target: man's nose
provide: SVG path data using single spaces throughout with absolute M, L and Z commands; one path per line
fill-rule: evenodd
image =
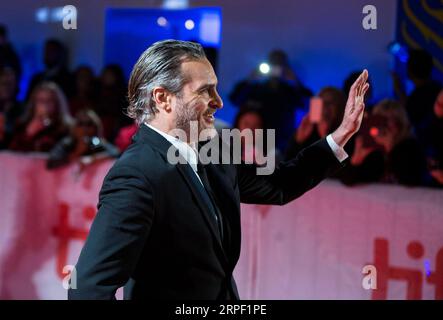
M 216 91 L 212 107 L 219 109 L 223 108 L 223 103 L 222 99 L 218 93 Z

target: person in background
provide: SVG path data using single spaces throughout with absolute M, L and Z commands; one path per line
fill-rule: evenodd
M 0 111 L 0 150 L 6 149 L 9 143 L 9 138 L 11 138 L 7 135 L 6 128 L 6 118 L 3 112 Z
M 50 152 L 50 155 L 47 162 L 47 168 L 50 169 L 56 168 L 78 160 L 85 156 L 91 156 L 88 160 L 93 159 L 87 164 L 90 164 L 96 161 L 119 156 L 119 150 L 114 146 L 105 140 L 103 134 L 103 130 L 101 122 L 99 118 L 93 110 L 81 110 L 76 114 L 73 127 L 69 135 L 64 138 L 55 145 Z
M 441 90 L 434 104 L 434 109 L 433 107 L 434 115 L 431 122 L 430 131 L 430 144 L 431 146 L 430 151 L 428 154 L 428 166 L 431 177 L 432 177 L 431 186 L 443 187 L 443 90 Z
M 132 138 L 139 128 L 136 123 L 131 124 L 120 129 L 115 140 L 114 139 L 114 143 L 118 149 L 122 152 L 126 150 L 132 142 Z
M 19 57 L 16 52 L 14 48 L 10 42 L 8 38 L 8 31 L 5 25 L 0 24 L 0 68 L 9 67 L 13 69 L 16 75 L 17 84 L 18 86 L 18 81 L 21 76 L 22 69 Z
M 8 67 L 0 68 L 0 113 L 2 113 L 3 119 L 3 147 L 6 148 L 9 140 L 12 136 L 17 121 L 22 115 L 24 111 L 23 106 L 20 102 L 17 101 L 18 88 L 17 85 L 18 82 L 16 73 L 13 68 Z
M 133 122 L 124 112 L 128 104 L 126 96 L 127 87 L 123 71 L 119 65 L 112 64 L 105 67 L 102 72 L 100 78 L 98 102 L 96 111 L 103 123 L 104 131 L 104 135 L 108 141 L 113 141 L 121 128 L 132 123 Z
M 305 87 L 295 73 L 290 67 L 288 58 L 285 52 L 281 50 L 272 50 L 268 57 L 268 62 L 270 69 L 267 74 L 263 74 L 257 69 L 252 72 L 249 78 L 236 84 L 229 96 L 230 101 L 236 106 L 240 107 L 247 104 L 254 103 L 261 106 L 263 116 L 266 120 L 267 129 L 276 129 L 276 145 L 280 150 L 284 150 L 294 128 L 295 110 L 304 106 L 312 93 L 309 89 Z
M 71 114 L 74 115 L 81 110 L 90 109 L 94 110 L 96 108 L 97 100 L 97 85 L 95 77 L 94 72 L 89 66 L 79 66 L 74 73 L 74 90 L 73 95 L 71 99 L 69 99 L 69 106 Z
M 313 123 L 310 119 L 310 113 L 306 114 L 303 118 L 300 125 L 289 142 L 286 150 L 285 159 L 292 159 L 304 148 L 321 138 L 325 137 L 337 128 L 342 118 L 346 102 L 345 96 L 338 88 L 332 87 L 325 87 L 320 91 L 318 96 L 322 99 L 322 111 L 321 118 L 317 123 Z
M 361 128 L 354 141 L 354 148 L 349 163 L 338 173 L 337 178 L 346 185 L 351 186 L 359 184 L 372 183 L 381 181 L 383 177 L 385 169 L 385 156 L 383 148 L 375 141 L 374 137 L 382 128 L 386 127 L 386 118 L 379 115 L 377 116 L 368 111 L 364 115 Z
M 29 100 L 30 95 L 38 84 L 42 82 L 55 82 L 61 89 L 67 98 L 71 98 L 73 91 L 73 84 L 72 75 L 68 68 L 68 55 L 67 48 L 58 39 L 50 39 L 46 41 L 44 48 L 43 59 L 45 70 L 34 75 L 31 80 L 29 86 L 26 100 Z
M 407 63 L 407 70 L 408 78 L 414 83 L 414 89 L 408 97 L 404 88 L 397 74 L 393 73 L 394 89 L 396 94 L 399 98 L 400 102 L 404 105 L 416 135 L 421 144 L 426 148 L 428 145 L 429 137 L 427 136 L 428 128 L 430 124 L 433 112 L 433 106 L 437 96 L 442 87 L 440 83 L 432 79 L 433 61 L 432 56 L 426 51 L 419 49 L 415 49 L 409 51 L 409 57 Z
M 413 133 L 405 108 L 397 101 L 387 99 L 382 101 L 374 107 L 373 114 L 386 118 L 385 126 L 380 127 L 377 134 L 373 137 L 377 143 L 382 146 L 385 156 L 385 168 L 382 182 L 395 183 L 411 186 L 423 185 L 425 180 L 426 170 L 426 162 L 423 150 Z
M 66 99 L 63 93 L 55 83 L 45 82 L 38 85 L 32 93 L 25 113 L 23 118 L 16 127 L 14 135 L 9 148 L 12 150 L 26 152 L 49 152 L 57 142 L 68 133 L 70 124 L 72 123 L 68 110 Z
M 261 159 L 264 157 L 275 156 L 275 163 L 279 162 L 281 155 L 275 145 L 271 150 L 267 150 L 267 136 L 265 132 L 263 132 L 263 143 L 262 150 L 258 150 L 255 139 L 256 135 L 256 129 L 265 129 L 265 122 L 259 110 L 258 110 L 252 106 L 243 106 L 236 116 L 233 127 L 237 129 L 242 133 L 243 133 L 241 137 L 242 149 L 241 159 L 250 163 L 254 163 L 258 165 L 265 165 L 265 159 Z M 250 129 L 251 135 L 246 132 Z

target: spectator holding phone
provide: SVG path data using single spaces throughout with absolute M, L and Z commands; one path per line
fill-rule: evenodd
M 73 127 L 70 134 L 57 143 L 51 151 L 47 163 L 47 167 L 51 169 L 62 166 L 71 162 L 79 160 L 86 156 L 91 156 L 84 159 L 83 164 L 90 164 L 98 160 L 111 157 L 117 157 L 119 153 L 118 149 L 106 141 L 103 134 L 103 130 L 101 122 L 98 116 L 91 110 L 84 109 L 78 112 L 75 118 Z
M 14 137 L 9 148 L 16 151 L 31 152 L 49 152 L 58 141 L 68 133 L 70 125 L 72 121 L 68 111 L 66 99 L 63 93 L 55 83 L 49 82 L 45 82 L 38 85 L 31 94 L 29 104 L 23 118 L 17 126 L 15 130 Z
M 341 170 L 337 176 L 339 180 L 345 184 L 350 186 L 363 183 L 369 183 L 381 181 L 384 173 L 385 159 L 384 152 L 382 146 L 377 143 L 374 138 L 379 133 L 380 129 L 386 127 L 386 118 L 379 115 L 374 115 L 367 111 L 364 116 L 360 130 L 355 139 L 354 149 L 348 165 Z
M 375 138 L 376 142 L 382 146 L 386 156 L 385 169 L 383 180 L 384 182 L 397 183 L 411 186 L 424 185 L 426 169 L 426 162 L 423 150 L 415 136 L 412 133 L 412 128 L 407 114 L 405 109 L 399 102 L 387 99 L 382 101 L 374 107 L 373 114 L 382 116 L 386 118 L 386 126 L 381 128 Z
M 289 142 L 286 151 L 285 159 L 292 159 L 303 149 L 321 138 L 325 137 L 336 129 L 340 123 L 340 119 L 342 119 L 346 100 L 342 91 L 334 87 L 325 87 L 320 92 L 318 97 L 311 97 L 309 113 L 304 116 L 299 127 Z
M 388 183 L 394 183 L 412 186 L 424 185 L 426 176 L 426 162 L 423 150 L 417 140 L 413 135 L 411 126 L 405 109 L 399 102 L 392 100 L 386 99 L 376 105 L 368 119 L 369 124 L 362 125 L 362 131 L 356 138 L 355 148 L 348 167 L 341 171 L 340 178 L 344 183 L 350 185 L 358 183 L 373 182 L 378 181 Z M 375 143 L 365 143 L 369 134 L 372 137 Z

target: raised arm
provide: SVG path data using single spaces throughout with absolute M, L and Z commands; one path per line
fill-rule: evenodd
M 282 205 L 291 201 L 300 196 L 317 185 L 326 177 L 342 167 L 342 163 L 337 158 L 326 138 L 321 140 L 302 150 L 295 159 L 281 163 L 271 175 L 257 175 L 255 165 L 250 165 L 242 164 L 238 166 L 238 183 L 241 201 L 245 203 L 270 204 L 275 204 Z M 364 96 L 369 87 L 367 82 L 368 74 L 365 69 L 351 87 L 346 105 L 343 119 L 341 125 L 330 135 L 334 142 L 342 149 L 348 141 L 359 129 L 362 121 L 364 110 Z

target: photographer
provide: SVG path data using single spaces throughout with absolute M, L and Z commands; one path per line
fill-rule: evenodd
M 266 120 L 266 129 L 276 129 L 276 147 L 283 151 L 294 128 L 295 109 L 304 107 L 305 101 L 313 94 L 310 90 L 304 86 L 289 65 L 289 60 L 285 52 L 281 50 L 274 50 L 269 53 L 268 60 L 266 64 L 269 70 L 265 70 L 255 69 L 247 79 L 240 82 L 235 86 L 229 97 L 233 105 L 240 107 L 247 104 L 254 103 L 260 106 L 262 115 Z
M 106 141 L 103 136 L 101 122 L 97 115 L 91 110 L 82 110 L 77 113 L 74 126 L 70 135 L 64 138 L 50 151 L 50 155 L 47 164 L 47 169 L 53 169 L 77 160 L 81 160 L 85 156 L 92 156 L 86 159 L 92 160 L 85 164 L 90 164 L 96 160 L 112 157 L 117 157 L 119 153 L 118 149 Z

